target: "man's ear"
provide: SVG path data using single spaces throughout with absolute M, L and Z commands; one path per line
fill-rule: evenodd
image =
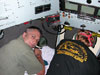
M 22 36 L 23 36 L 24 39 L 26 36 L 26 32 L 24 32 Z

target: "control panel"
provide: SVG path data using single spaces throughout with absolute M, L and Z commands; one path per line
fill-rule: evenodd
M 60 21 L 61 19 L 61 24 L 65 24 L 63 23 L 67 22 L 71 25 L 70 26 L 78 28 L 82 29 L 80 28 L 82 28 L 81 25 L 85 25 L 84 29 L 89 30 L 96 32 L 100 32 L 100 26 L 99 28 L 100 24 L 100 0 L 63 0 L 65 1 L 61 3 L 63 3 L 62 6 L 64 7 L 62 11 L 61 10 L 61 14 Z
M 43 17 L 50 15 L 55 14 L 59 12 L 59 0 L 0 0 L 0 30 L 13 26 L 29 21 L 37 19 Z

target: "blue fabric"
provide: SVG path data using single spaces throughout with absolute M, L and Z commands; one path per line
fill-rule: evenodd
M 44 61 L 44 64 L 47 65 L 48 65 L 48 63 L 45 59 Z

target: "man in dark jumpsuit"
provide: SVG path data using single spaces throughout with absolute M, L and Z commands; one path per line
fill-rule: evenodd
M 99 62 L 96 58 L 96 57 L 89 49 L 85 44 L 77 40 L 69 40 L 65 39 L 63 40 L 59 43 L 59 44 L 56 49 L 56 52 L 52 61 L 51 62 L 50 66 L 48 70 L 47 75 L 100 75 L 100 64 Z

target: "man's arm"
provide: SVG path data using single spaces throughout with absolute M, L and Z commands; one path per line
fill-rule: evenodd
M 41 49 L 40 51 L 38 48 L 35 48 L 34 51 L 35 55 L 39 61 L 43 66 L 43 69 L 37 74 L 40 75 L 44 75 L 45 73 L 45 65 L 41 55 L 42 55 Z

